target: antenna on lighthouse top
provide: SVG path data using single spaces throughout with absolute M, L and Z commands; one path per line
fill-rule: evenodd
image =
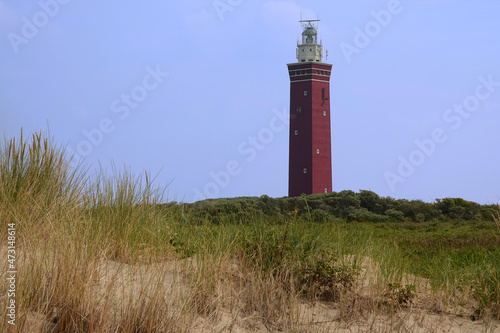
M 314 22 L 320 22 L 320 20 L 319 19 L 313 20 L 302 20 L 302 17 L 300 21 L 299 21 L 302 25 L 303 29 L 305 29 L 309 27 L 311 27 L 317 30 L 318 26 L 318 24 L 314 24 Z

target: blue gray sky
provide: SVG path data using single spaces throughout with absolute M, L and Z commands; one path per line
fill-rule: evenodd
M 64 145 L 93 170 L 103 166 L 129 167 L 138 174 L 146 170 L 156 175 L 156 185 L 168 185 L 168 198 L 189 203 L 204 198 L 269 195 L 275 197 L 287 196 L 288 174 L 288 135 L 289 81 L 286 64 L 295 62 L 295 50 L 301 31 L 298 19 L 320 19 L 319 34 L 333 67 L 331 86 L 333 178 L 333 191 L 367 189 L 384 196 L 430 201 L 446 197 L 459 197 L 482 203 L 494 203 L 500 201 L 500 2 L 495 0 L 272 1 L 256 0 L 126 1 L 115 2 L 67 0 L 14 1 L 0 0 L 0 130 L 5 137 L 18 136 L 22 127 L 25 134 L 49 128 L 58 144 Z

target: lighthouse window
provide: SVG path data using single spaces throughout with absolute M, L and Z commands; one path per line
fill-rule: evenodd
M 326 118 L 327 112 L 325 111 L 323 111 L 323 116 L 325 116 Z
M 325 193 L 328 193 L 328 189 L 326 187 L 325 189 Z
M 300 133 L 299 132 L 298 130 L 295 130 L 295 134 L 296 136 Z
M 317 149 L 317 155 L 321 154 L 320 153 L 320 149 Z
M 307 172 L 307 168 L 304 168 L 303 171 L 305 175 Z
M 302 113 L 302 108 L 300 107 L 297 108 L 297 113 Z
M 304 91 L 304 96 L 307 96 L 308 92 L 306 91 Z

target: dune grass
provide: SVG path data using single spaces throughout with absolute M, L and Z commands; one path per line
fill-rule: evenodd
M 238 216 L 221 211 L 214 217 L 180 204 L 164 204 L 164 188 L 155 187 L 149 174 L 137 177 L 129 169 L 119 170 L 116 166 L 92 176 L 80 167 L 72 168 L 65 150 L 41 133 L 35 133 L 28 140 L 22 136 L 3 142 L 0 153 L 0 204 L 1 238 L 7 240 L 9 223 L 15 223 L 17 280 L 16 289 L 16 327 L 0 321 L 1 332 L 188 332 L 230 331 L 235 324 L 250 330 L 262 326 L 268 331 L 307 332 L 330 331 L 331 327 L 315 326 L 314 319 L 307 311 L 319 303 L 328 305 L 336 315 L 328 321 L 335 323 L 373 316 L 399 318 L 396 314 L 424 301 L 418 299 L 417 290 L 427 280 L 433 287 L 426 296 L 434 311 L 463 311 L 487 322 L 500 318 L 500 233 L 498 212 L 493 221 L 459 222 L 408 222 L 360 223 L 321 218 L 316 222 L 311 215 L 292 210 L 285 214 L 249 210 Z M 7 288 L 2 283 L 0 311 L 6 314 Z M 363 285 L 367 268 L 374 270 L 370 280 Z M 6 277 L 8 268 L 0 267 L 1 278 Z M 387 325 L 382 331 L 394 331 L 396 326 Z

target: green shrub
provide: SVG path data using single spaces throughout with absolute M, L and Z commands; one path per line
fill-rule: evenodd
M 415 215 L 415 222 L 420 223 L 421 223 L 425 222 L 426 218 L 425 214 L 419 213 Z
M 333 257 L 326 255 L 311 258 L 300 262 L 300 266 L 293 275 L 297 276 L 297 287 L 307 299 L 312 300 L 334 301 L 338 300 L 340 295 L 346 291 L 351 290 L 356 276 L 359 275 L 360 269 L 356 266 L 352 266 L 336 263 Z
M 417 296 L 416 292 L 416 288 L 414 284 L 406 285 L 402 285 L 398 283 L 390 284 L 388 286 L 389 291 L 384 295 L 390 299 L 391 303 L 401 305 L 407 305 L 413 301 Z
M 389 219 L 389 217 L 384 215 L 377 214 L 369 211 L 365 208 L 350 208 L 348 214 L 348 220 L 353 221 L 361 221 L 382 222 L 387 222 Z
M 385 215 L 393 219 L 394 220 L 399 221 L 403 221 L 404 219 L 404 213 L 398 210 L 394 209 L 390 208 L 392 209 L 388 209 L 385 213 Z
M 442 213 L 442 214 L 451 219 L 456 219 L 475 220 L 481 218 L 481 207 L 479 204 L 472 202 L 459 198 L 446 198 L 442 199 L 436 199 L 436 206 Z
M 381 198 L 375 193 L 371 191 L 364 190 L 360 190 L 359 196 L 360 200 L 360 206 L 363 208 L 367 209 L 368 211 L 382 215 L 384 213 L 386 209 L 384 209 Z
M 326 222 L 332 219 L 333 218 L 329 213 L 324 210 L 320 209 L 315 209 L 310 212 L 303 215 L 302 216 L 303 220 L 311 222 L 322 223 Z

